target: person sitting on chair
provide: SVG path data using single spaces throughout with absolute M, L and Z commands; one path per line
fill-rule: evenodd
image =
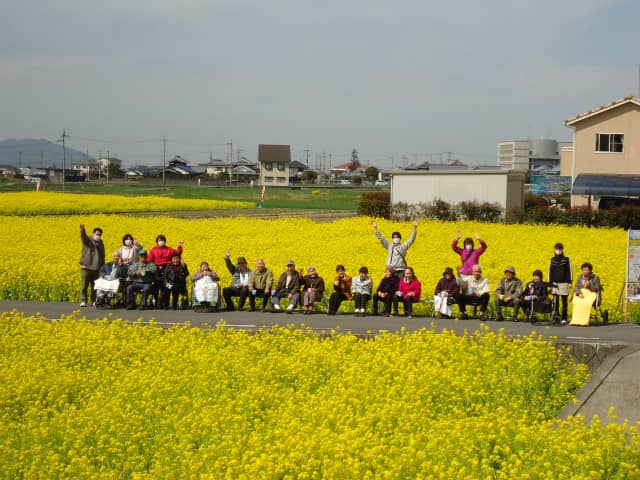
M 181 296 L 183 298 L 187 296 L 187 292 L 186 281 L 189 276 L 188 267 L 177 252 L 171 257 L 171 263 L 164 268 L 162 282 L 162 296 L 163 302 L 160 308 L 169 309 L 169 299 L 171 299 L 171 305 L 173 310 L 177 310 L 178 306 L 178 302 Z
M 355 316 L 366 316 L 366 312 L 367 304 L 371 297 L 372 285 L 372 281 L 368 273 L 368 268 L 364 266 L 359 269 L 359 275 L 354 277 L 352 280 L 352 294 L 354 301 L 354 310 Z
M 290 315 L 298 303 L 300 295 L 300 287 L 302 279 L 301 275 L 295 268 L 295 264 L 293 260 L 289 260 L 286 265 L 286 271 L 281 274 L 275 288 L 272 293 L 271 300 L 274 312 L 281 312 L 280 301 L 281 298 L 286 298 L 290 301 L 285 312 Z
M 231 253 L 228 249 L 225 254 L 225 263 L 228 270 L 232 277 L 231 286 L 223 289 L 223 295 L 225 302 L 227 311 L 234 311 L 234 306 L 232 297 L 238 296 L 238 310 L 243 310 L 246 299 L 249 295 L 249 279 L 251 271 L 247 266 L 247 262 L 244 256 L 238 257 L 236 266 L 230 261 Z
M 529 281 L 524 291 L 524 297 L 523 309 L 528 318 L 532 321 L 536 321 L 535 313 L 547 313 L 551 311 L 551 304 L 549 300 L 549 295 L 547 283 L 543 282 L 543 274 L 541 270 L 535 270 L 532 274 L 532 281 Z
M 452 304 L 456 303 L 460 288 L 458 283 L 453 274 L 453 268 L 447 267 L 443 273 L 443 277 L 439 280 L 434 293 L 434 312 L 440 315 L 440 318 L 450 318 L 452 311 Z
M 249 276 L 249 293 L 250 311 L 255 311 L 256 305 L 256 298 L 262 298 L 262 312 L 266 312 L 267 305 L 270 297 L 274 279 L 272 271 L 266 267 L 264 259 L 258 259 L 256 262 L 256 269 L 251 272 Z
M 461 294 L 458 298 L 459 307 L 461 314 L 460 319 L 465 320 L 469 318 L 466 312 L 467 305 L 480 306 L 480 313 L 482 318 L 487 317 L 487 309 L 490 297 L 490 285 L 488 279 L 482 276 L 482 270 L 481 265 L 477 264 L 472 266 L 472 277 L 465 279 L 459 276 L 458 281 L 460 285 Z
M 591 263 L 587 262 L 584 262 L 581 267 L 582 273 L 576 282 L 574 294 L 584 299 L 584 294 L 580 291 L 584 288 L 596 293 L 596 299 L 594 305 L 599 306 L 601 302 L 601 298 L 602 286 L 598 275 L 593 273 L 593 267 Z
M 193 302 L 201 303 L 206 306 L 210 305 L 214 306 L 217 305 L 219 296 L 219 277 L 216 272 L 211 270 L 207 262 L 203 261 L 200 265 L 200 269 L 191 276 L 191 280 L 193 284 Z
M 502 310 L 502 306 L 513 307 L 513 312 L 512 321 L 517 322 L 518 320 L 518 312 L 520 308 L 522 291 L 523 289 L 522 282 L 515 276 L 516 272 L 514 266 L 510 266 L 505 269 L 504 274 L 505 276 L 501 279 L 495 292 L 495 304 L 497 317 L 496 321 L 503 321 Z
M 137 292 L 142 292 L 140 306 L 140 310 L 144 310 L 147 308 L 146 304 L 148 295 L 151 291 L 153 283 L 156 279 L 158 270 L 156 265 L 152 262 L 148 261 L 147 251 L 143 249 L 138 252 L 139 256 L 139 260 L 131 265 L 128 270 L 128 278 L 131 282 L 126 289 L 126 309 L 130 310 L 135 308 L 135 299 Z
M 384 307 L 384 312 L 385 317 L 389 317 L 391 313 L 391 307 L 394 299 L 394 295 L 397 290 L 399 279 L 394 273 L 393 267 L 389 266 L 385 269 L 385 273 L 373 296 L 373 315 L 378 315 L 378 302 L 382 302 Z
M 340 264 L 336 266 L 336 274 L 333 286 L 334 292 L 330 295 L 327 315 L 336 315 L 340 307 L 342 301 L 352 299 L 352 295 L 351 291 L 352 285 L 352 277 L 346 274 L 345 267 Z
M 312 314 L 314 307 L 314 303 L 321 301 L 324 293 L 325 287 L 324 281 L 322 277 L 318 276 L 317 269 L 313 266 L 309 266 L 307 275 L 304 275 L 301 285 L 302 286 L 303 306 L 303 313 L 306 315 Z
M 99 272 L 100 277 L 95 281 L 96 299 L 96 306 L 102 306 L 108 303 L 109 299 L 115 297 L 118 292 L 124 293 L 123 288 L 127 275 L 128 267 L 124 264 L 119 249 L 113 253 L 112 262 L 105 263 L 101 268 Z

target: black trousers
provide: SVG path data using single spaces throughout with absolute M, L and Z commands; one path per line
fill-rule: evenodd
M 391 314 L 391 307 L 394 300 L 393 294 L 389 294 L 385 297 L 379 297 L 377 293 L 373 295 L 373 313 L 378 313 L 378 304 L 380 301 L 383 305 L 385 314 Z M 397 310 L 397 304 L 396 306 L 396 312 Z
M 264 289 L 255 289 L 255 295 L 251 292 L 249 292 L 249 301 L 251 310 L 255 309 L 256 298 L 262 298 L 262 310 L 266 310 L 270 295 L 266 295 Z
M 246 299 L 249 295 L 249 291 L 248 287 L 227 287 L 223 289 L 223 295 L 225 302 L 227 310 L 234 310 L 234 306 L 232 298 L 236 296 L 239 297 L 238 304 L 238 309 L 243 309 Z
M 365 294 L 355 293 L 353 297 L 354 299 L 355 308 L 358 309 L 365 309 L 366 311 L 367 304 L 371 298 L 371 296 L 367 294 Z
M 328 314 L 336 314 L 338 310 L 342 301 L 347 300 L 346 294 L 339 292 L 335 292 L 330 295 L 329 301 L 329 307 Z
M 488 292 L 480 296 L 464 295 L 459 295 L 458 300 L 459 308 L 461 313 L 466 313 L 466 306 L 469 305 L 476 306 L 480 305 L 480 310 L 482 313 L 486 312 L 490 296 Z

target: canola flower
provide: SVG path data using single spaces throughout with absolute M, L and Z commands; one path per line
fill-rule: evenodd
M 202 210 L 236 208 L 250 208 L 255 207 L 255 203 L 251 202 L 199 199 L 181 199 L 159 196 L 144 196 L 130 197 L 118 195 L 79 194 L 47 192 L 17 192 L 15 193 L 0 193 L 0 215 L 84 214 L 108 212 L 134 212 L 184 210 Z
M 294 259 L 299 270 L 313 264 L 327 281 L 334 277 L 336 264 L 345 264 L 348 273 L 355 275 L 361 266 L 367 265 L 375 284 L 383 277 L 386 254 L 373 233 L 370 218 L 358 217 L 319 224 L 309 219 L 291 218 L 264 220 L 243 218 L 179 219 L 166 217 L 148 218 L 135 218 L 124 215 L 83 215 L 59 217 L 1 217 L 0 239 L 5 255 L 0 264 L 0 298 L 63 301 L 76 301 L 79 297 L 79 266 L 80 245 L 78 225 L 83 222 L 88 228 L 102 226 L 107 256 L 120 245 L 124 232 L 132 233 L 147 248 L 151 247 L 156 236 L 161 232 L 167 236 L 169 245 L 175 246 L 180 239 L 185 240 L 184 260 L 193 271 L 202 260 L 208 261 L 221 277 L 221 285 L 229 285 L 230 277 L 223 260 L 225 249 L 231 249 L 234 263 L 238 256 L 246 256 L 251 269 L 258 258 L 264 258 L 276 276 L 284 271 L 287 259 Z M 422 283 L 425 295 L 430 295 L 446 266 L 456 267 L 461 260 L 449 246 L 459 229 L 466 236 L 478 231 L 490 246 L 481 258 L 484 274 L 490 280 L 492 293 L 508 265 L 514 265 L 522 282 L 530 280 L 532 271 L 539 268 L 546 274 L 555 242 L 562 241 L 571 260 L 576 278 L 583 262 L 590 261 L 604 285 L 603 307 L 610 310 L 612 319 L 620 318 L 620 312 L 615 312 L 624 279 L 626 256 L 626 235 L 622 229 L 591 229 L 580 227 L 491 224 L 464 222 L 420 221 L 416 243 L 409 249 L 407 260 Z M 390 237 L 392 231 L 399 229 L 407 239 L 412 224 L 379 220 L 378 225 L 385 236 Z
M 564 422 L 553 417 L 587 379 L 586 369 L 559 353 L 552 343 L 534 334 L 513 340 L 487 329 L 463 336 L 426 329 L 411 334 L 404 331 L 364 339 L 334 331 L 319 335 L 303 327 L 276 327 L 253 335 L 219 326 L 210 329 L 145 327 L 114 320 L 90 321 L 72 316 L 51 323 L 13 311 L 0 316 L 0 478 L 52 479 L 173 478 L 283 479 L 548 478 L 640 478 L 640 437 L 637 426 L 588 424 L 580 416 Z

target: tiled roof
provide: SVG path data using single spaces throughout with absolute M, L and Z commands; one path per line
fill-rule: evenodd
M 628 103 L 632 103 L 640 106 L 640 98 L 632 95 L 616 100 L 588 111 L 569 118 L 565 120 L 565 126 L 571 126 L 576 123 L 596 115 L 612 109 L 617 108 L 623 105 Z

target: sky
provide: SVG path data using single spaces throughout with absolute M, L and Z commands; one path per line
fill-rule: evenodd
M 313 167 L 343 164 L 357 148 L 361 162 L 385 168 L 415 162 L 457 159 L 469 164 L 495 164 L 498 141 L 532 138 L 571 140 L 572 130 L 564 126 L 564 119 L 638 91 L 640 1 L 634 0 L 447 0 L 338 0 L 311 1 L 301 0 L 107 0 L 1 0 L 0 17 L 0 138 L 46 138 L 55 142 L 66 128 L 68 145 L 94 155 L 108 150 L 129 165 L 161 163 L 165 137 L 167 159 L 177 154 L 196 165 L 212 157 L 226 159 L 232 142 L 234 153 L 255 161 L 259 144 L 291 144 L 293 159 L 307 161 Z

